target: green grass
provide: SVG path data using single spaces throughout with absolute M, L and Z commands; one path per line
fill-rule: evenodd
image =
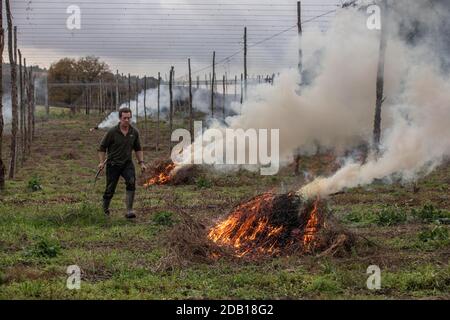
M 450 200 L 448 196 L 449 166 L 443 166 L 419 182 L 420 191 L 414 194 L 408 186 L 376 184 L 363 188 L 356 188 L 329 200 L 329 205 L 342 225 L 360 235 L 351 255 L 342 257 L 291 256 L 254 261 L 220 261 L 210 265 L 199 263 L 162 270 L 158 268 L 168 253 L 164 238 L 180 225 L 180 210 L 207 224 L 222 216 L 241 201 L 268 190 L 293 190 L 304 182 L 303 177 L 294 176 L 291 168 L 283 168 L 278 176 L 266 177 L 245 170 L 223 173 L 206 170 L 190 185 L 138 188 L 135 207 L 138 217 L 136 221 L 125 220 L 125 188 L 121 180 L 111 205 L 112 215 L 109 219 L 102 214 L 101 201 L 104 184 L 103 175 L 94 186 L 93 179 L 97 162 L 96 148 L 104 132 L 88 132 L 102 117 L 96 115 L 86 116 L 52 108 L 50 121 L 39 122 L 45 112 L 39 108 L 36 141 L 33 147 L 33 156 L 19 171 L 15 180 L 7 180 L 7 189 L 0 197 L 0 299 L 183 299 L 187 298 L 214 299 L 384 299 L 407 298 L 449 298 L 450 272 L 448 263 L 449 227 L 435 222 L 449 216 Z M 163 126 L 164 142 L 160 151 L 154 151 L 156 122 L 149 122 L 145 158 L 149 162 L 167 155 L 168 128 Z M 382 272 L 382 288 L 378 291 L 367 290 L 367 267 L 373 264 L 379 265 Z M 81 291 L 66 289 L 67 267 L 74 264 L 80 266 L 82 273 Z M 329 172 L 323 159 L 308 157 L 302 163 L 303 171 L 312 168 L 318 172 Z

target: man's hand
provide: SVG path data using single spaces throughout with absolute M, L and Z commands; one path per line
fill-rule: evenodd
M 147 168 L 144 162 L 139 162 L 140 167 L 142 172 L 144 172 L 148 169 Z
M 100 162 L 98 165 L 98 170 L 100 170 L 100 171 L 104 169 L 106 163 L 104 162 Z

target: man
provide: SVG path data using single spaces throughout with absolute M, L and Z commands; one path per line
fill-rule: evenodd
M 133 205 L 136 186 L 135 168 L 132 159 L 132 151 L 134 150 L 142 171 L 147 170 L 143 158 L 143 152 L 140 141 L 138 130 L 131 125 L 132 114 L 130 108 L 123 108 L 119 110 L 119 124 L 108 130 L 101 143 L 98 152 L 100 162 L 98 166 L 100 171 L 106 166 L 106 188 L 103 197 L 103 208 L 105 215 L 110 215 L 109 206 L 115 191 L 120 175 L 125 179 L 126 187 L 126 203 L 127 209 L 126 218 L 131 219 L 137 217 L 133 211 Z

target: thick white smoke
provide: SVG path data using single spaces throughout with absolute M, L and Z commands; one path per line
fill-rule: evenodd
M 11 123 L 12 118 L 11 105 L 11 99 L 10 95 L 5 95 L 2 97 L 3 109 L 3 118 L 4 122 L 6 125 Z
M 375 180 L 385 178 L 395 174 L 402 180 L 407 181 L 413 180 L 421 174 L 426 174 L 433 170 L 445 157 L 450 155 L 450 82 L 436 75 L 432 70 L 425 68 L 420 68 L 411 74 L 405 89 L 407 93 L 403 98 L 404 104 L 396 106 L 394 113 L 394 122 L 385 132 L 382 145 L 382 155 L 378 158 L 373 158 L 363 164 L 350 161 L 329 178 L 319 178 L 301 189 L 300 194 L 307 198 L 315 196 L 326 196 L 346 188 L 369 184 Z
M 302 39 L 306 68 L 314 71 L 315 77 L 309 86 L 302 86 L 300 94 L 297 86 L 300 81 L 296 70 L 285 71 L 277 78 L 274 86 L 262 85 L 250 91 L 248 99 L 242 107 L 242 115 L 227 118 L 228 128 L 280 129 L 280 155 L 283 160 L 290 161 L 294 152 L 315 153 L 318 147 L 332 149 L 336 152 L 350 150 L 362 143 L 370 144 L 372 139 L 375 99 L 375 87 L 379 48 L 379 31 L 371 31 L 366 26 L 367 16 L 364 11 L 348 9 L 338 13 L 329 32 L 320 37 L 306 34 Z M 383 130 L 381 152 L 377 157 L 370 157 L 365 164 L 356 163 L 351 159 L 331 178 L 320 178 L 298 191 L 304 196 L 309 197 L 317 195 L 325 196 L 348 187 L 368 184 L 375 180 L 395 175 L 404 180 L 410 180 L 435 168 L 450 152 L 450 81 L 439 72 L 440 60 L 435 53 L 431 52 L 426 42 L 421 46 L 412 46 L 394 35 L 398 25 L 394 23 L 386 54 L 385 77 L 385 95 L 387 99 L 383 105 Z

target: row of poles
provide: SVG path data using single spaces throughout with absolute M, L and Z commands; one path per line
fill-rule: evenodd
M 17 27 L 13 25 L 11 10 L 9 0 L 5 0 L 8 34 L 8 52 L 10 65 L 11 81 L 11 112 L 12 116 L 11 125 L 10 159 L 8 171 L 8 179 L 14 179 L 18 162 L 22 165 L 31 153 L 31 147 L 35 134 L 35 86 L 34 88 L 35 76 L 31 66 L 27 68 L 26 58 L 22 57 L 22 52 L 17 47 Z M 2 159 L 4 122 L 2 96 L 3 98 L 3 53 L 5 45 L 5 31 L 3 27 L 3 0 L 0 0 L 0 105 L 0 191 L 5 189 L 6 167 Z

